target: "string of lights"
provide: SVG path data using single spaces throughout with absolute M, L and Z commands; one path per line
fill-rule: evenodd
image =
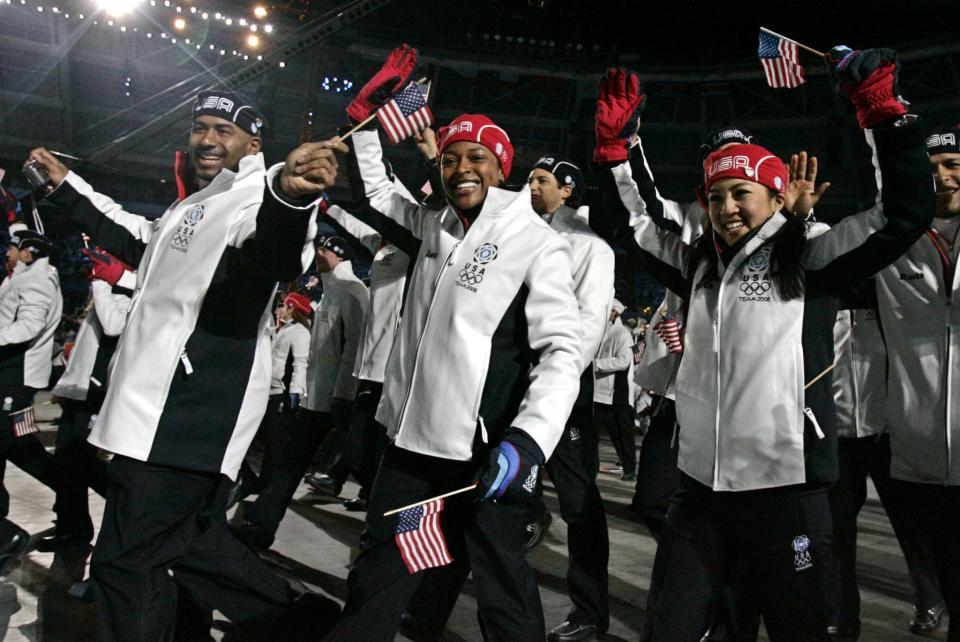
M 202 43 L 188 36 L 190 25 L 186 18 L 176 14 L 169 21 L 172 28 L 170 33 L 154 27 L 144 27 L 134 24 L 127 24 L 126 16 L 136 2 L 105 1 L 101 0 L 101 13 L 96 13 L 92 20 L 94 26 L 115 29 L 122 33 L 134 33 L 150 40 L 167 40 L 173 45 L 180 43 L 198 51 L 205 50 L 214 52 L 220 56 L 230 55 L 247 60 L 263 61 L 263 55 L 244 51 L 235 47 L 211 42 L 204 36 Z M 262 46 L 261 34 L 273 34 L 275 30 L 272 24 L 228 16 L 219 12 L 207 12 L 192 6 L 186 9 L 168 0 L 150 0 L 147 4 L 152 7 L 171 8 L 177 14 L 194 14 L 202 21 L 215 20 L 228 27 L 238 26 L 248 33 L 243 42 L 249 50 L 257 50 Z M 18 5 L 60 16 L 66 20 L 85 21 L 88 16 L 80 12 L 72 13 L 59 7 L 34 0 L 0 0 L 0 5 Z M 261 5 L 254 9 L 254 14 L 265 18 L 267 12 Z M 278 68 L 286 67 L 284 61 L 278 61 Z

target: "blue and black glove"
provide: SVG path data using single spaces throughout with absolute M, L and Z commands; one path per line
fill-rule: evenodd
M 288 393 L 287 402 L 288 410 L 292 413 L 297 411 L 300 406 L 301 399 L 301 395 L 298 393 L 291 392 Z
M 505 432 L 502 441 L 490 451 L 486 466 L 481 471 L 476 491 L 479 501 L 485 501 L 491 499 L 512 503 L 529 499 L 535 495 L 540 472 L 545 460 L 542 452 L 534 440 L 523 431 L 515 428 Z

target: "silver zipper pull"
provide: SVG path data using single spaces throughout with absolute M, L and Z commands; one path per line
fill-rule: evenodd
M 180 356 L 180 360 L 184 367 L 185 372 L 188 376 L 192 374 L 193 370 L 192 365 L 185 350 L 183 350 Z
M 804 414 L 809 418 L 819 439 L 825 438 L 825 435 L 820 426 L 811 408 L 807 406 L 804 410 Z

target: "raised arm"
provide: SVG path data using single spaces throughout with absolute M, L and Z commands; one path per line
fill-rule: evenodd
M 97 244 L 131 265 L 137 266 L 154 231 L 154 222 L 145 217 L 125 211 L 120 205 L 108 197 L 95 191 L 92 186 L 75 173 L 67 169 L 60 161 L 44 148 L 36 148 L 30 152 L 29 160 L 35 160 L 44 166 L 50 176 L 50 189 L 47 200 L 69 212 L 83 231 L 87 233 Z
M 849 96 L 857 109 L 858 122 L 866 126 L 865 134 L 874 151 L 873 157 L 881 186 L 878 206 L 844 220 L 829 231 L 809 240 L 804 256 L 804 264 L 811 284 L 842 290 L 874 274 L 896 260 L 929 228 L 935 208 L 934 197 L 922 129 L 917 117 L 906 113 L 906 108 L 893 93 L 896 83 L 895 56 L 888 50 L 868 50 L 864 52 L 850 52 L 845 65 L 838 64 L 841 90 Z M 878 82 L 878 78 L 888 77 L 889 83 Z

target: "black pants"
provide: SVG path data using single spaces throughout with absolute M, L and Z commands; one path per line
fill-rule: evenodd
M 653 641 L 697 642 L 710 624 L 713 609 L 726 585 L 733 624 L 730 638 L 737 641 L 756 641 L 758 616 L 762 616 L 771 642 L 827 642 L 824 596 L 825 585 L 830 563 L 830 514 L 826 490 L 794 486 L 745 492 L 716 492 L 684 475 L 681 488 L 675 495 L 667 518 L 675 551 L 668 557 L 652 630 Z M 690 582 L 707 582 L 709 599 L 690 600 Z
M 435 570 L 410 574 L 393 539 L 397 516 L 383 517 L 386 511 L 465 486 L 472 482 L 481 464 L 435 458 L 388 446 L 371 492 L 365 530 L 361 538 L 361 550 L 348 577 L 349 594 L 342 617 L 326 640 L 392 641 L 395 637 L 403 611 L 423 577 Z M 534 572 L 526 563 L 523 550 L 528 507 L 494 502 L 475 502 L 471 496 L 449 498 L 441 517 L 441 527 L 452 557 L 467 559 L 472 570 L 478 605 L 480 626 L 485 640 L 532 640 L 545 638 L 542 610 Z
M 637 466 L 636 455 L 636 449 L 634 433 L 633 410 L 631 406 L 626 404 L 610 404 L 596 403 L 594 406 L 596 422 L 604 427 L 608 433 L 612 441 L 623 468 L 624 474 L 633 473 Z
M 289 436 L 283 444 L 276 469 L 255 501 L 244 509 L 244 517 L 255 523 L 266 532 L 275 534 L 290 502 L 303 477 L 308 469 L 315 453 L 325 437 L 330 433 L 332 420 L 330 413 L 312 411 L 301 408 L 291 424 Z
M 290 437 L 291 427 L 295 417 L 284 402 L 285 395 L 281 393 L 270 395 L 266 411 L 255 440 L 262 444 L 263 452 L 259 478 L 259 482 L 261 489 L 267 486 L 280 469 L 280 463 L 284 447 Z
M 904 482 L 908 488 L 907 492 L 917 510 L 922 531 L 928 538 L 942 594 L 951 615 L 947 642 L 960 642 L 960 543 L 960 486 L 946 486 L 935 484 Z
M 90 564 L 97 610 L 97 640 L 124 642 L 173 640 L 179 590 L 186 590 L 191 601 L 205 611 L 218 610 L 240 628 L 265 636 L 292 602 L 294 596 L 289 586 L 249 549 L 233 536 L 226 523 L 225 508 L 231 481 L 225 476 L 155 466 L 117 455 L 107 466 L 108 486 L 103 522 Z
M 581 381 L 581 391 L 559 442 L 546 465 L 546 469 L 556 489 L 561 516 L 568 525 L 568 553 L 567 586 L 573 606 L 566 619 L 575 624 L 594 624 L 604 631 L 609 625 L 608 588 L 609 541 L 605 510 L 596 482 L 599 463 L 597 431 L 592 416 L 593 405 L 592 370 L 588 369 Z M 438 636 L 443 632 L 469 570 L 466 564 L 457 561 L 426 578 L 409 604 L 409 611 L 424 634 Z M 540 498 L 531 501 L 531 513 L 528 522 L 541 516 L 546 509 Z
M 558 444 L 546 465 L 546 469 L 556 489 L 561 516 L 567 524 L 569 561 L 567 573 L 568 590 L 573 606 L 566 619 L 575 624 L 594 624 L 604 631 L 609 625 L 608 578 L 609 539 L 605 510 L 596 482 L 599 465 L 598 436 L 589 404 L 577 404 L 574 409 Z
M 891 453 L 888 434 L 878 436 L 839 439 L 840 477 L 828 492 L 833 522 L 833 562 L 832 589 L 828 601 L 828 622 L 843 627 L 853 627 L 859 624 L 860 600 L 856 574 L 857 532 L 857 517 L 867 498 L 866 477 L 870 475 L 904 554 L 915 593 L 914 603 L 921 611 L 940 605 L 942 601 L 929 542 L 919 526 L 919 518 L 907 483 L 891 478 L 889 474 Z
M 57 530 L 59 534 L 80 536 L 91 540 L 93 536 L 93 525 L 89 512 L 88 494 L 90 489 L 105 497 L 107 483 L 105 462 L 98 458 L 96 448 L 87 441 L 90 431 L 91 419 L 99 408 L 86 402 L 64 398 L 60 400 L 62 411 L 56 438 L 56 448 L 53 458 L 57 479 L 56 501 L 54 507 L 57 517 Z
M 680 473 L 677 467 L 678 449 L 674 439 L 676 428 L 676 414 L 674 401 L 661 396 L 654 396 L 652 400 L 653 413 L 649 427 L 641 443 L 635 494 L 632 500 L 632 507 L 657 541 L 666 528 L 666 517 L 671 498 L 680 485 Z
M 56 489 L 56 477 L 53 465 L 53 459 L 40 442 L 36 432 L 19 437 L 13 436 L 10 411 L 0 411 L 0 518 L 6 517 L 9 512 L 9 495 L 3 483 L 3 478 L 7 461 L 14 463 L 22 470 L 49 487 Z M 10 399 L 10 407 L 14 412 L 32 406 L 36 390 L 25 386 L 0 386 L 0 402 Z
M 358 384 L 358 390 L 354 403 L 353 411 L 340 459 L 334 465 L 332 474 L 341 482 L 345 481 L 347 474 L 352 474 L 360 484 L 362 492 L 369 493 L 385 448 L 389 442 L 385 429 L 375 418 L 377 408 L 381 397 L 383 384 L 379 382 L 361 380 Z

